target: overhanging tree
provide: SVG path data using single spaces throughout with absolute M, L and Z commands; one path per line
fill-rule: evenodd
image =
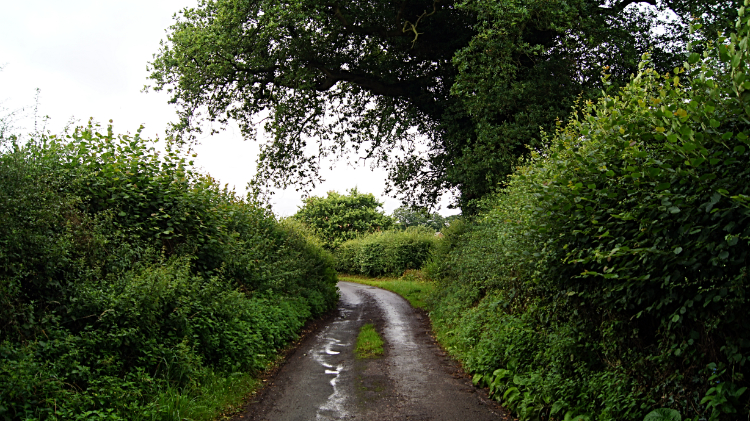
M 622 84 L 634 74 L 640 53 L 650 49 L 658 69 L 669 69 L 681 61 L 687 38 L 687 22 L 695 16 L 704 17 L 709 32 L 729 27 L 737 0 L 498 0 L 330 1 L 308 0 L 203 0 L 197 8 L 186 9 L 179 15 L 151 66 L 155 90 L 168 89 L 181 115 L 173 130 L 190 138 L 204 121 L 223 123 L 236 120 L 247 138 L 258 135 L 258 118 L 263 118 L 270 137 L 263 145 L 255 184 L 282 187 L 295 183 L 306 189 L 321 180 L 318 171 L 321 157 L 362 156 L 389 170 L 388 190 L 395 189 L 410 205 L 431 205 L 446 190 L 459 191 L 458 205 L 470 213 L 472 200 L 482 197 L 506 177 L 518 156 L 539 144 L 539 128 L 550 128 L 567 114 L 577 96 L 591 97 L 600 93 L 599 71 L 607 65 L 614 84 Z M 657 11 L 672 11 L 672 21 L 660 20 Z

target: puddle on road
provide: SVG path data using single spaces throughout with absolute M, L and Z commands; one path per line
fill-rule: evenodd
M 265 421 L 284 421 L 317 420 L 321 421 L 414 419 L 453 420 L 474 419 L 478 421 L 498 419 L 496 414 L 486 409 L 486 405 L 465 392 L 466 386 L 453 380 L 425 347 L 424 320 L 419 319 L 407 302 L 396 295 L 384 290 L 365 288 L 342 282 L 340 286 L 342 296 L 337 317 L 326 325 L 313 337 L 301 358 L 295 359 L 282 369 L 286 387 L 275 398 L 264 401 L 265 406 L 258 413 Z M 377 318 L 387 346 L 386 357 L 377 361 L 363 361 L 353 359 L 353 348 L 359 329 L 365 318 Z
M 318 335 L 320 346 L 313 350 L 312 357 L 321 367 L 325 375 L 333 376 L 329 382 L 333 390 L 324 403 L 317 408 L 316 420 L 322 421 L 348 419 L 352 416 L 346 408 L 349 396 L 341 390 L 338 384 L 342 375 L 351 368 L 351 363 L 344 360 L 340 350 L 353 346 L 353 338 L 351 332 L 356 330 L 356 326 L 361 316 L 361 312 L 355 320 L 352 316 L 355 311 L 351 308 L 356 308 L 361 302 L 360 296 L 342 289 L 342 300 L 345 305 L 340 308 L 341 315 Z M 342 341 L 344 337 L 349 338 L 349 342 Z
M 350 323 L 352 321 L 345 319 L 335 321 L 319 334 L 321 345 L 313 350 L 312 357 L 320 366 L 324 374 L 329 376 L 333 376 L 329 382 L 332 388 L 332 392 L 324 403 L 318 407 L 316 415 L 316 420 L 337 420 L 345 418 L 349 415 L 345 408 L 346 397 L 341 391 L 337 384 L 340 376 L 345 368 L 343 362 L 337 361 L 341 358 L 336 358 L 341 352 L 334 349 L 346 346 L 336 336 L 337 331 L 341 330 L 343 324 Z

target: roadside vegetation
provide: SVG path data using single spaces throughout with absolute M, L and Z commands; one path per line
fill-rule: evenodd
M 0 417 L 10 420 L 211 420 L 234 407 L 257 386 L 255 377 L 295 338 L 305 322 L 336 306 L 336 278 L 390 289 L 429 312 L 438 340 L 492 396 L 522 420 L 569 421 L 648 420 L 734 421 L 750 415 L 750 297 L 747 292 L 750 236 L 750 22 L 740 1 L 502 1 L 490 0 L 339 3 L 207 0 L 178 14 L 150 68 L 155 90 L 169 90 L 181 118 L 171 128 L 179 140 L 195 139 L 202 123 L 238 123 L 245 135 L 259 134 L 257 116 L 268 116 L 255 188 L 316 184 L 322 157 L 363 155 L 389 170 L 388 186 L 410 205 L 386 216 L 375 196 L 354 190 L 306 199 L 298 214 L 279 222 L 265 205 L 221 188 L 215 180 L 192 169 L 192 159 L 173 141 L 159 154 L 153 141 L 90 123 L 59 136 L 39 133 L 23 139 L 13 135 L 12 113 L 0 118 Z M 449 190 L 466 217 L 446 219 L 425 210 Z M 374 326 L 365 325 L 356 344 L 364 359 L 384 351 Z M 706 38 L 725 33 L 737 16 L 736 34 L 707 43 Z
M 750 325 L 747 321 L 747 260 L 750 250 L 750 83 L 748 77 L 748 20 L 742 9 L 738 35 L 704 46 L 706 54 L 692 53 L 684 65 L 665 75 L 652 69 L 649 55 L 644 55 L 637 77 L 620 90 L 597 101 L 581 101 L 578 113 L 547 136 L 548 146 L 519 163 L 503 191 L 482 200 L 478 216 L 452 221 L 423 270 L 430 282 L 419 282 L 411 271 L 401 278 L 346 276 L 340 279 L 376 286 L 399 293 L 417 307 L 428 308 L 438 340 L 473 374 L 473 380 L 522 420 L 733 420 L 746 418 L 750 410 L 748 358 L 750 351 Z
M 504 190 L 481 201 L 482 212 L 471 220 L 450 224 L 434 258 L 424 269 L 438 284 L 430 314 L 440 342 L 473 373 L 475 383 L 488 387 L 492 395 L 524 420 L 642 420 L 649 413 L 649 419 L 729 420 L 746 419 L 750 410 L 750 331 L 747 264 L 750 248 L 750 84 L 748 68 L 750 26 L 743 7 L 737 34 L 708 45 L 696 45 L 685 63 L 666 75 L 655 71 L 648 55 L 644 56 L 637 75 L 625 87 L 595 101 L 580 101 L 576 113 L 547 137 L 548 147 L 534 151 L 507 180 Z
M 289 219 L 305 225 L 320 238 L 324 247 L 333 252 L 336 270 L 341 273 L 374 277 L 385 276 L 398 276 L 408 270 L 419 269 L 429 258 L 438 239 L 435 227 L 444 228 L 449 221 L 439 215 L 416 209 L 397 208 L 392 216 L 387 215 L 381 210 L 382 205 L 371 193 L 362 193 L 355 188 L 342 195 L 334 191 L 328 192 L 327 197 L 312 197 L 305 199 L 303 205 L 294 216 Z
M 358 335 L 354 351 L 356 358 L 361 359 L 376 358 L 382 356 L 384 352 L 383 346 L 384 342 L 378 333 L 373 324 L 369 323 L 362 326 Z
M 332 258 L 307 228 L 293 221 L 278 222 L 266 207 L 219 187 L 216 181 L 191 169 L 191 158 L 173 146 L 160 155 L 153 142 L 136 135 L 115 135 L 112 128 L 89 123 L 62 136 L 37 135 L 25 140 L 6 135 L 0 149 L 0 417 L 11 420 L 30 419 L 102 420 L 133 419 L 156 420 L 213 419 L 256 387 L 252 375 L 265 368 L 296 335 L 306 321 L 334 307 L 338 296 Z

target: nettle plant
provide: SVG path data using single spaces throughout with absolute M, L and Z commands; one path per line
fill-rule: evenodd
M 539 232 L 548 234 L 547 253 L 559 253 L 560 259 L 548 259 L 545 273 L 550 292 L 564 297 L 578 319 L 576 330 L 595 341 L 586 345 L 608 369 L 623 371 L 638 379 L 651 406 L 668 406 L 697 419 L 727 419 L 750 410 L 747 391 L 750 321 L 744 316 L 750 300 L 747 293 L 750 238 L 750 79 L 748 75 L 748 17 L 741 8 L 736 33 L 720 39 L 702 55 L 692 52 L 684 66 L 662 76 L 650 67 L 648 54 L 643 56 L 638 75 L 615 96 L 607 96 L 595 103 L 587 102 L 581 112 L 557 131 L 544 159 L 552 177 L 537 188 L 543 206 L 538 207 Z
M 53 160 L 58 168 L 55 173 L 66 192 L 80 198 L 80 210 L 89 214 L 110 213 L 112 229 L 131 241 L 145 241 L 169 255 L 191 253 L 198 257 L 193 263 L 196 270 L 207 275 L 212 275 L 228 260 L 237 261 L 245 251 L 235 250 L 231 254 L 227 250 L 233 246 L 248 249 L 253 248 L 239 243 L 247 242 L 249 237 L 270 235 L 275 224 L 271 215 L 260 203 L 245 200 L 226 188 L 222 189 L 212 177 L 200 173 L 193 168 L 192 154 L 167 140 L 163 142 L 163 150 L 158 150 L 159 139 L 146 139 L 141 136 L 142 127 L 134 134 L 115 134 L 111 125 L 104 128 L 91 121 L 85 126 L 79 127 L 62 136 L 43 136 L 36 154 L 41 159 Z M 251 266 L 250 262 L 242 262 L 243 266 Z
M 83 199 L 89 212 L 100 212 L 104 210 L 115 210 L 114 226 L 140 237 L 161 240 L 165 246 L 170 246 L 170 240 L 176 240 L 198 230 L 195 225 L 201 225 L 201 218 L 191 214 L 191 203 L 196 201 L 194 196 L 201 186 L 201 175 L 192 170 L 192 163 L 186 153 L 172 146 L 167 140 L 164 152 L 156 151 L 158 140 L 145 139 L 141 137 L 142 126 L 134 135 L 125 134 L 115 135 L 111 124 L 105 129 L 90 120 L 87 126 L 77 128 L 60 138 L 53 136 L 45 140 L 48 147 L 60 149 L 62 173 L 68 177 L 68 189 L 73 191 Z M 209 200 L 198 200 L 199 205 Z M 42 150 L 42 154 L 50 152 Z

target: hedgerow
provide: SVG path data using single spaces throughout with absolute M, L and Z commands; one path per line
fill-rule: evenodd
M 438 241 L 434 230 L 424 227 L 410 227 L 403 230 L 394 230 L 382 231 L 344 242 L 334 252 L 337 270 L 344 273 L 372 276 L 392 275 L 399 276 L 409 269 L 420 269 L 429 258 Z
M 12 137 L 3 144 L 0 159 L 0 413 L 6 419 L 181 419 L 180 412 L 166 404 L 177 394 L 186 394 L 186 401 L 200 399 L 204 383 L 223 385 L 239 373 L 256 373 L 274 359 L 277 352 L 296 337 L 305 321 L 330 309 L 337 300 L 333 259 L 301 227 L 289 222 L 278 222 L 264 206 L 220 188 L 214 180 L 192 170 L 189 157 L 173 146 L 160 155 L 151 142 L 136 135 L 115 135 L 110 126 L 102 134 L 100 126 L 91 123 L 64 136 L 41 135 L 24 142 Z
M 483 202 L 485 212 L 475 220 L 447 231 L 436 257 L 425 269 L 440 282 L 432 316 L 440 338 L 490 392 L 523 419 L 638 420 L 660 407 L 664 419 L 723 420 L 745 419 L 750 410 L 748 357 L 750 353 L 750 321 L 744 316 L 750 302 L 747 292 L 750 239 L 750 81 L 748 77 L 748 18 L 741 8 L 737 34 L 708 47 L 705 54 L 691 53 L 684 66 L 662 76 L 650 68 L 647 54 L 636 77 L 618 93 L 583 105 L 549 140 L 549 148 L 534 152 L 509 179 L 505 191 Z

